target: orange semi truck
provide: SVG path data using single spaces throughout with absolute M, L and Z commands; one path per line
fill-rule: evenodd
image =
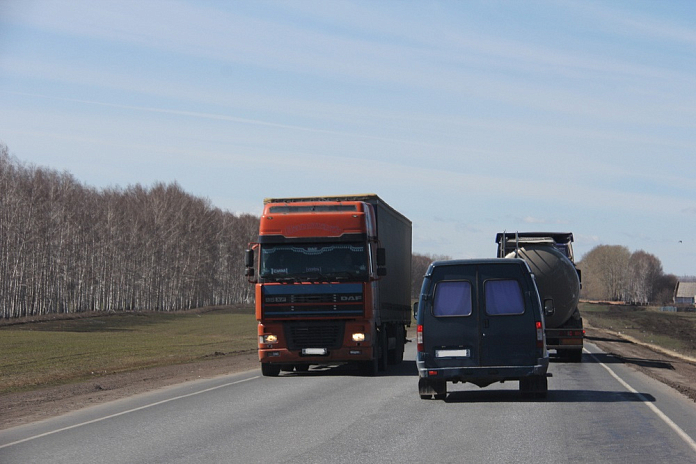
M 282 371 L 305 371 L 312 365 L 353 364 L 365 375 L 375 375 L 389 365 L 402 362 L 407 328 L 411 322 L 410 300 L 412 227 L 410 220 L 373 194 L 339 196 L 265 199 L 258 239 L 246 252 L 246 276 L 255 285 L 256 315 L 258 322 L 258 350 L 263 376 L 276 376 Z

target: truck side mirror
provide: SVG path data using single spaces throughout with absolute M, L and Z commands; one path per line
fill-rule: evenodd
M 254 253 L 253 249 L 247 249 L 245 252 L 245 267 L 246 267 L 244 276 L 248 277 L 253 277 L 255 273 L 254 266 Z
M 554 315 L 555 313 L 555 308 L 553 303 L 553 299 L 545 299 L 544 302 L 544 313 L 545 317 L 550 317 Z
M 414 319 L 417 319 L 418 315 L 419 302 L 415 302 L 414 304 L 413 302 L 413 315 Z

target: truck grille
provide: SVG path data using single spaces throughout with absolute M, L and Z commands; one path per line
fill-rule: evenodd
M 285 335 L 288 342 L 288 348 L 291 350 L 297 350 L 305 348 L 339 348 L 342 344 L 345 324 L 341 321 L 307 321 L 305 322 L 290 322 L 285 324 Z

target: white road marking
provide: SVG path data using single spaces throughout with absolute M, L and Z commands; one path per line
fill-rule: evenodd
M 689 446 L 696 452 L 696 442 L 682 429 L 643 395 L 637 391 L 621 378 L 611 369 L 606 365 L 600 361 L 591 353 L 584 348 L 585 352 L 589 353 L 596 362 L 609 372 L 612 377 L 613 377 L 630 392 L 636 394 L 641 401 L 649 408 L 664 422 Z
M 259 378 L 261 376 L 255 376 L 250 378 L 228 383 L 198 391 L 149 404 L 103 417 L 80 423 L 65 427 L 41 434 L 29 437 L 13 442 L 2 445 L 0 445 L 0 449 L 8 447 L 36 439 L 55 434 L 60 432 L 77 428 L 87 425 L 106 420 L 159 405 L 208 392 Z

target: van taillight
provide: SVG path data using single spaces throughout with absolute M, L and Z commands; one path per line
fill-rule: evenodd
M 542 325 L 541 321 L 536 321 L 536 326 L 537 342 L 536 344 L 538 348 L 543 348 L 543 334 Z
M 423 342 L 423 327 L 421 324 L 417 325 L 417 350 L 418 352 L 422 352 L 424 351 Z

